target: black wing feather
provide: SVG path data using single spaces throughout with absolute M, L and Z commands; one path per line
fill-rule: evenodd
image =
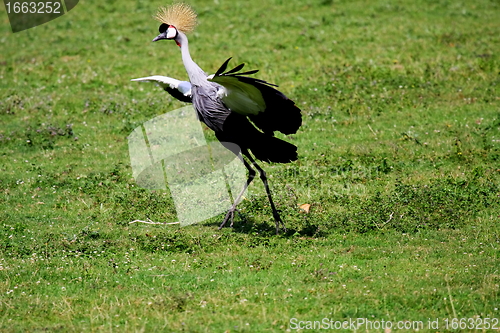
M 183 102 L 192 103 L 192 97 L 190 96 L 186 96 L 176 88 L 170 88 L 169 84 L 168 86 L 167 84 L 165 87 L 164 85 L 164 90 L 170 94 L 173 97 Z
M 245 64 L 243 63 L 230 70 L 223 74 L 226 75 L 240 71 L 244 66 Z
M 223 64 L 217 71 L 214 75 L 214 77 L 219 76 L 228 76 L 237 78 L 241 81 L 250 84 L 256 82 L 276 87 L 279 85 L 272 84 L 267 82 L 263 80 L 242 76 L 244 75 L 251 75 L 256 73 L 260 70 L 252 70 L 244 72 L 239 73 L 235 73 L 242 69 L 245 64 L 241 64 L 230 70 L 226 72 L 225 71 L 229 62 L 233 58 L 228 58 Z
M 226 69 L 229 62 L 232 58 L 233 57 L 231 57 L 227 59 L 223 64 L 217 71 L 214 75 L 214 76 L 218 76 L 222 75 L 222 74 Z
M 256 115 L 251 115 L 247 117 L 261 130 L 268 135 L 272 135 L 275 130 L 287 135 L 296 133 L 302 123 L 301 110 L 295 104 L 295 103 L 279 91 L 273 88 L 278 86 L 262 80 L 241 75 L 249 75 L 257 73 L 258 69 L 240 73 L 235 73 L 243 68 L 244 64 L 239 65 L 225 73 L 224 72 L 231 58 L 229 58 L 219 69 L 214 76 L 227 76 L 235 78 L 244 83 L 252 85 L 260 91 L 266 104 L 266 109 L 262 112 Z
M 234 76 L 249 75 L 254 74 L 260 71 L 258 70 L 253 70 L 249 71 L 240 73 L 237 73 L 232 76 Z

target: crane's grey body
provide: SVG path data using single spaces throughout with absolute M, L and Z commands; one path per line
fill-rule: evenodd
M 250 173 L 245 185 L 225 217 L 221 229 L 229 219 L 233 225 L 234 212 L 244 192 L 257 173 L 252 166 L 258 171 L 264 184 L 276 224 L 276 233 L 281 225 L 286 230 L 272 199 L 264 170 L 258 165 L 253 157 L 266 162 L 288 163 L 297 159 L 297 147 L 274 136 L 274 131 L 279 131 L 285 134 L 294 134 L 301 125 L 301 118 L 300 109 L 282 93 L 270 86 L 274 86 L 262 80 L 241 76 L 245 74 L 253 74 L 258 71 L 251 71 L 243 73 L 236 73 L 243 68 L 243 64 L 236 67 L 224 73 L 229 59 L 223 64 L 216 74 L 208 76 L 191 58 L 186 35 L 172 26 L 164 23 L 160 27 L 160 34 L 153 41 L 164 39 L 174 39 L 180 48 L 183 62 L 189 78 L 190 87 L 187 82 L 159 76 L 136 79 L 138 81 L 156 81 L 173 96 L 184 101 L 192 102 L 199 118 L 203 122 L 214 131 L 217 138 L 223 144 L 227 142 L 232 144 L 225 146 L 237 155 L 241 152 L 244 157 L 242 161 Z M 235 143 L 239 149 L 235 151 Z
M 199 119 L 203 122 L 216 133 L 223 131 L 223 126 L 224 122 L 231 112 L 231 111 L 227 109 L 218 97 L 217 92 L 218 90 L 216 86 L 213 86 L 213 83 L 206 81 L 210 85 L 196 86 L 192 86 L 192 95 L 193 93 L 192 102 L 194 107 L 197 112 Z

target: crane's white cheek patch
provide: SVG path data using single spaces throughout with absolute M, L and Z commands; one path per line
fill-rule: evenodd
M 168 39 L 175 38 L 177 34 L 177 32 L 175 28 L 168 28 L 167 31 L 167 37 Z

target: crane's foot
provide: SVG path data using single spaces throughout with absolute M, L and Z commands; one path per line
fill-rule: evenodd
M 285 225 L 280 216 L 277 210 L 273 210 L 273 216 L 275 220 L 276 228 L 276 234 L 279 234 L 280 228 L 281 225 L 282 227 L 282 229 L 285 234 L 287 230 Z
M 219 227 L 219 230 L 223 228 L 228 221 L 230 221 L 230 227 L 233 227 L 234 222 L 234 218 L 235 212 L 240 212 L 235 208 L 231 208 L 227 213 L 223 221 Z

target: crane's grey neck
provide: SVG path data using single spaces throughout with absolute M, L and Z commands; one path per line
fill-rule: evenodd
M 183 32 L 178 31 L 177 37 L 175 39 L 180 46 L 183 63 L 184 65 L 192 85 L 201 86 L 205 83 L 206 85 L 207 79 L 206 81 L 207 75 L 192 59 L 189 52 L 188 41 L 187 37 Z

